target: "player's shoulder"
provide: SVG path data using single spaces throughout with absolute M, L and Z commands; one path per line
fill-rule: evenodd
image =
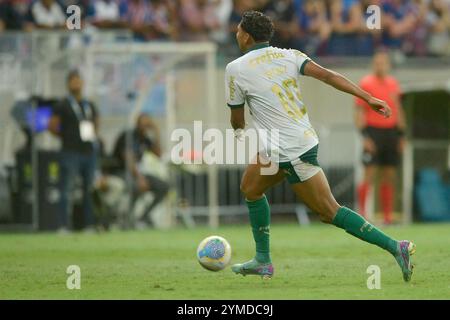
M 241 65 L 243 56 L 240 57 L 232 61 L 227 64 L 225 69 L 227 74 L 231 72 L 235 73 L 239 72 L 240 66 Z
M 296 49 L 287 49 L 290 53 L 297 57 L 302 57 L 306 59 L 309 59 L 308 55 L 301 51 Z
M 293 57 L 302 57 L 306 59 L 309 59 L 309 57 L 303 52 L 297 49 L 287 48 L 281 48 L 272 46 L 268 48 L 272 50 L 282 54 L 286 56 Z

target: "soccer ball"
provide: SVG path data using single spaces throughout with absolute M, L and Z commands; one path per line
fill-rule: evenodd
M 219 236 L 211 236 L 204 239 L 199 245 L 197 249 L 197 258 L 200 264 L 206 269 L 212 271 L 219 271 L 225 268 L 229 263 L 231 259 L 231 248 L 227 240 Z

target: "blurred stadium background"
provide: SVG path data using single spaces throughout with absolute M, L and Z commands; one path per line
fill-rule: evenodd
M 162 158 L 144 157 L 142 169 L 170 183 L 169 195 L 152 213 L 152 225 L 157 228 L 168 228 L 178 225 L 190 227 L 207 223 L 211 226 L 245 221 L 247 211 L 238 189 L 243 167 L 238 165 L 212 165 L 178 166 L 170 162 L 171 133 L 176 127 L 193 131 L 193 121 L 202 120 L 204 128 L 229 129 L 228 110 L 225 103 L 223 82 L 225 65 L 239 55 L 233 35 L 243 11 L 257 9 L 273 16 L 277 30 L 273 45 L 302 50 L 323 65 L 336 70 L 357 82 L 370 71 L 370 59 L 378 47 L 388 48 L 393 64 L 393 74 L 401 83 L 403 104 L 407 117 L 407 146 L 403 157 L 396 196 L 397 222 L 450 221 L 450 0 L 328 0 L 109 0 L 1 0 L 0 6 L 0 159 L 0 230 L 58 230 L 57 217 L 61 206 L 60 141 L 46 129 L 56 102 L 66 95 L 66 76 L 70 70 L 79 69 L 85 81 L 85 95 L 96 104 L 100 114 L 100 134 L 105 152 L 100 157 L 99 175 L 115 176 L 113 150 L 119 134 L 135 125 L 136 116 L 141 113 L 149 114 L 159 127 Z M 319 158 L 339 202 L 350 207 L 356 207 L 356 186 L 362 174 L 360 135 L 353 122 L 353 99 L 315 81 L 301 78 L 302 88 L 313 124 L 317 129 L 321 142 Z M 133 183 L 128 172 L 114 185 L 108 195 L 94 193 L 98 225 L 131 230 L 153 196 L 151 192 L 134 197 Z M 274 221 L 296 221 L 306 225 L 313 217 L 295 198 L 288 185 L 283 184 L 270 191 L 269 196 L 273 205 Z M 83 228 L 79 184 L 71 191 L 73 207 L 71 223 L 74 230 Z M 66 30 L 66 8 L 71 5 L 80 6 L 82 14 L 82 30 Z M 367 6 L 380 5 L 382 16 L 381 30 L 366 29 Z M 375 220 L 379 205 L 373 196 L 371 218 Z M 187 157 L 201 156 L 201 150 L 193 150 Z M 53 9 L 45 13 L 45 7 Z

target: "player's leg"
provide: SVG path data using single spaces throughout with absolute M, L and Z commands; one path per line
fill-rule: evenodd
M 64 233 L 68 231 L 72 224 L 70 220 L 71 216 L 72 208 L 71 194 L 75 179 L 78 169 L 78 160 L 76 156 L 72 153 L 66 152 L 62 152 L 61 171 L 61 208 L 59 218 L 59 222 L 58 227 L 60 232 Z
M 270 236 L 270 208 L 265 193 L 266 190 L 282 181 L 284 178 L 284 173 L 279 170 L 273 175 L 266 175 L 262 174 L 263 168 L 267 168 L 270 164 L 262 164 L 258 156 L 255 162 L 247 167 L 243 175 L 240 188 L 245 198 L 245 200 L 249 210 L 249 216 L 256 247 L 256 261 L 264 263 L 268 263 L 271 261 L 270 254 L 270 248 L 269 244 Z
M 367 203 L 368 197 L 372 188 L 375 175 L 378 171 L 377 169 L 379 161 L 379 142 L 380 138 L 378 129 L 372 127 L 368 127 L 366 135 L 363 139 L 363 147 L 362 162 L 364 166 L 364 173 L 363 180 L 359 185 L 357 190 L 358 198 L 358 205 L 360 213 L 365 217 L 367 217 Z
M 394 255 L 402 270 L 405 281 L 409 281 L 412 273 L 412 268 L 409 255 L 415 252 L 414 244 L 408 241 L 397 241 L 387 235 L 364 219 L 362 216 L 348 208 L 339 205 L 332 195 L 328 182 L 322 170 L 310 178 L 303 182 L 293 184 L 292 187 L 297 196 L 311 209 L 318 214 L 321 220 L 326 223 L 331 223 L 358 238 L 369 243 L 379 246 Z
M 262 174 L 263 169 L 270 165 L 261 163 L 258 156 L 256 161 L 248 166 L 245 171 L 242 179 L 240 188 L 245 198 L 249 211 L 249 217 L 256 249 L 256 254 L 254 259 L 245 263 L 233 265 L 232 268 L 233 272 L 245 275 L 253 274 L 271 277 L 273 273 L 273 268 L 271 263 L 270 250 L 270 207 L 264 193 L 266 190 L 280 182 L 284 179 L 284 172 L 277 170 L 276 174 L 270 175 Z
M 80 155 L 80 165 L 79 172 L 82 182 L 83 203 L 84 221 L 84 226 L 85 230 L 89 231 L 93 230 L 96 224 L 96 219 L 94 213 L 93 199 L 92 196 L 94 185 L 94 181 L 96 166 L 96 156 L 94 153 L 90 155 Z
M 396 172 L 396 168 L 398 165 L 400 157 L 399 148 L 399 139 L 397 131 L 394 129 L 384 129 L 382 144 L 382 152 L 380 155 L 381 177 L 379 195 L 384 218 L 384 223 L 388 224 L 392 222 L 392 214 L 394 206 L 394 201 Z
M 362 216 L 367 217 L 367 200 L 372 188 L 375 175 L 377 171 L 377 166 L 370 164 L 364 166 L 363 179 L 359 185 L 357 190 L 358 200 L 358 204 L 360 212 Z
M 150 215 L 154 208 L 163 201 L 169 191 L 169 184 L 161 179 L 155 176 L 149 175 L 145 175 L 146 180 L 147 179 L 149 187 L 149 191 L 153 193 L 154 197 L 152 203 L 146 208 L 144 213 L 140 220 L 145 222 L 149 224 L 151 223 Z
M 395 185 L 396 171 L 396 167 L 392 166 L 383 166 L 381 169 L 380 191 L 379 191 L 381 203 L 384 219 L 384 223 L 388 224 L 392 223 L 392 215 L 394 204 Z

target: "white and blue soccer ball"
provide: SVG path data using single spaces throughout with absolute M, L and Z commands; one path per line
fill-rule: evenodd
M 212 271 L 219 271 L 223 269 L 230 263 L 232 250 L 230 245 L 227 240 L 222 237 L 218 236 L 211 236 L 204 239 L 199 245 L 197 249 L 197 258 L 200 264 L 206 269 Z

